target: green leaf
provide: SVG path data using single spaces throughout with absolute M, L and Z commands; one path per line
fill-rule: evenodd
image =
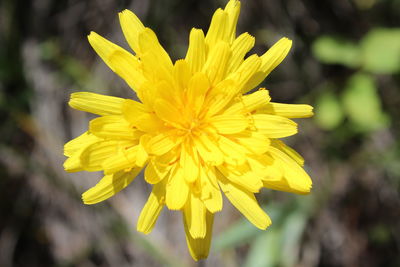
M 359 132 L 367 132 L 381 129 L 388 126 L 389 122 L 388 116 L 382 111 L 380 99 L 373 78 L 369 75 L 360 73 L 356 73 L 350 78 L 343 93 L 342 98 L 345 110 L 350 120 L 355 127 L 354 129 Z
M 314 119 L 318 126 L 326 130 L 331 130 L 337 127 L 343 121 L 344 117 L 343 111 L 339 101 L 336 95 L 329 90 L 328 90 L 318 97 L 315 106 L 315 114 Z
M 263 231 L 257 228 L 245 219 L 240 220 L 217 237 L 213 243 L 213 250 L 218 251 L 236 247 L 253 238 L 263 232 Z
M 361 59 L 361 55 L 358 47 L 354 44 L 346 40 L 329 36 L 324 36 L 319 38 L 313 43 L 312 47 L 312 51 L 314 55 L 317 59 L 323 63 L 330 64 L 341 64 L 350 67 L 356 67 L 360 65 Z
M 269 267 L 276 266 L 279 262 L 281 254 L 281 232 L 279 227 L 271 227 L 270 229 L 257 237 L 252 244 L 244 265 L 246 267 Z
M 298 261 L 300 245 L 301 238 L 305 229 L 308 217 L 306 213 L 302 210 L 298 210 L 288 215 L 286 219 L 282 228 L 282 243 L 281 256 L 282 266 L 295 266 L 295 263 Z
M 394 73 L 400 71 L 400 28 L 395 28 L 391 29 L 387 28 L 377 28 L 370 31 L 362 40 L 360 45 L 361 45 L 363 60 L 362 64 L 364 69 L 373 72 L 381 74 L 389 74 Z
M 213 250 L 218 251 L 237 247 L 263 233 L 266 232 L 257 228 L 246 219 L 243 218 L 231 226 L 226 230 L 218 236 L 217 236 L 213 242 Z M 278 223 L 282 220 L 284 208 L 280 204 L 272 203 L 269 205 L 261 207 L 266 210 L 271 219 L 274 223 Z

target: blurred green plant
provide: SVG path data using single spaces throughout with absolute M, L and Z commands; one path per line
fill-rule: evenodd
M 400 72 L 400 28 L 374 28 L 365 35 L 358 44 L 352 42 L 339 37 L 336 37 L 328 35 L 323 36 L 314 41 L 312 48 L 314 56 L 321 62 L 327 64 L 338 64 L 353 68 L 358 68 L 378 74 L 390 74 Z
M 252 227 L 250 223 L 244 219 L 240 220 L 218 236 L 213 244 L 213 248 L 217 251 L 227 250 L 236 248 L 246 243 L 250 244 L 249 252 L 245 258 L 243 266 L 248 267 L 253 267 L 294 266 L 299 259 L 299 251 L 302 237 L 308 220 L 314 210 L 313 202 L 314 196 L 310 195 L 306 197 L 302 196 L 301 198 L 295 197 L 283 204 L 272 203 L 264 207 L 267 211 L 273 222 L 266 232 Z
M 312 50 L 315 57 L 321 62 L 327 64 L 339 64 L 359 71 L 348 78 L 344 89 L 340 97 L 335 94 L 332 88 L 324 88 L 317 98 L 315 107 L 315 121 L 322 129 L 329 130 L 335 129 L 345 121 L 344 118 L 347 117 L 353 131 L 359 133 L 367 133 L 388 127 L 390 123 L 389 116 L 383 111 L 377 86 L 374 80 L 374 75 L 379 74 L 393 74 L 400 71 L 400 28 L 375 28 L 370 31 L 360 40 L 359 44 L 340 38 L 327 35 L 319 38 L 313 43 Z
M 316 110 L 314 119 L 320 127 L 324 129 L 329 130 L 333 129 L 343 122 L 345 115 L 341 103 L 339 99 L 332 90 L 326 88 L 317 99 L 315 106 L 315 110 Z
M 360 132 L 368 132 L 388 127 L 389 121 L 389 117 L 383 112 L 380 100 L 375 83 L 372 76 L 364 73 L 357 73 L 352 75 L 347 82 L 346 86 L 342 95 L 342 100 L 344 108 L 349 118 L 350 122 L 354 127 L 355 131 Z

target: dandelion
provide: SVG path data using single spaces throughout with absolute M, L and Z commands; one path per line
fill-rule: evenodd
M 236 26 L 240 10 L 240 1 L 230 0 L 224 9 L 218 9 L 214 14 L 206 36 L 201 29 L 193 28 L 190 33 L 188 50 L 185 58 L 173 63 L 152 30 L 144 26 L 134 13 L 128 10 L 119 13 L 121 27 L 134 55 L 93 32 L 88 37 L 90 44 L 107 65 L 133 89 L 140 101 L 86 92 L 72 93 L 69 105 L 73 108 L 99 115 L 89 123 L 88 131 L 67 143 L 63 149 L 68 158 L 64 164 L 65 171 L 104 171 L 104 176 L 97 185 L 82 194 L 84 204 L 95 204 L 114 195 L 130 184 L 143 169 L 145 182 L 152 184 L 152 190 L 137 222 L 137 230 L 146 234 L 152 230 L 163 207 L 182 211 L 186 238 L 190 253 L 195 260 L 207 258 L 210 246 L 214 214 L 221 211 L 223 205 L 222 194 L 252 223 L 260 229 L 265 229 L 271 224 L 271 220 L 258 204 L 254 194 L 264 187 L 272 189 L 302 194 L 308 193 L 313 183 L 302 167 L 304 162 L 303 157 L 278 139 L 296 134 L 298 125 L 290 118 L 312 117 L 312 107 L 308 105 L 281 104 L 270 101 L 269 91 L 263 88 L 250 93 L 285 58 L 292 44 L 291 40 L 283 37 L 264 54 L 245 57 L 254 44 L 255 38 L 246 32 L 236 37 Z

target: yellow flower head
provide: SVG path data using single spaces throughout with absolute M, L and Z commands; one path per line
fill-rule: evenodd
M 132 100 L 86 92 L 73 93 L 69 103 L 72 108 L 100 115 L 89 122 L 89 130 L 66 144 L 64 150 L 68 159 L 64 162 L 65 171 L 104 171 L 104 176 L 97 185 L 85 192 L 82 197 L 85 204 L 94 204 L 109 198 L 127 186 L 143 168 L 145 181 L 154 186 L 138 220 L 137 230 L 147 234 L 151 231 L 164 205 L 169 209 L 182 211 L 187 243 L 192 257 L 196 260 L 207 257 L 210 246 L 214 214 L 222 209 L 222 191 L 232 204 L 251 222 L 260 229 L 266 229 L 271 222 L 269 217 L 259 206 L 254 196 L 262 187 L 303 194 L 310 191 L 312 181 L 302 168 L 303 160 L 301 156 L 278 139 L 297 133 L 297 125 L 289 118 L 300 118 L 312 116 L 312 106 L 271 103 L 268 91 L 263 89 L 250 93 L 286 56 L 292 44 L 291 40 L 282 38 L 262 56 L 254 55 L 244 58 L 254 44 L 254 38 L 246 32 L 236 37 L 236 26 L 240 10 L 240 1 L 230 0 L 224 9 L 218 9 L 214 14 L 206 36 L 201 29 L 192 29 L 186 57 L 173 63 L 152 30 L 148 28 L 128 9 L 119 14 L 122 30 L 135 55 L 112 43 L 93 32 L 88 36 L 90 44 L 107 65 L 124 80 L 136 93 L 140 102 Z

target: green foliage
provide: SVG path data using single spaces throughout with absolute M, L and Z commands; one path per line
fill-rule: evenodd
M 343 105 L 349 118 L 351 123 L 355 126 L 355 131 L 366 132 L 377 130 L 388 126 L 389 120 L 385 113 L 382 110 L 380 100 L 374 80 L 370 75 L 359 73 L 357 73 L 348 80 L 347 84 L 342 96 Z
M 343 39 L 337 38 L 330 36 L 324 36 L 317 39 L 312 46 L 312 50 L 315 57 L 322 62 L 328 64 L 341 64 L 350 67 L 357 67 L 360 63 L 360 52 L 357 46 L 350 42 Z
M 213 245 L 213 249 L 218 250 L 222 250 L 234 248 L 238 244 L 249 241 L 250 240 L 261 233 L 263 231 L 256 228 L 250 223 L 246 220 L 241 220 L 228 229 L 220 236 L 215 241 Z
M 266 209 L 273 222 L 267 231 L 262 231 L 256 228 L 247 220 L 243 219 L 233 225 L 215 239 L 213 250 L 225 250 L 235 248 L 246 242 L 250 244 L 250 249 L 244 263 L 244 267 L 293 266 L 298 260 L 301 239 L 306 226 L 306 223 L 310 215 L 310 211 L 313 210 L 313 196 L 307 196 L 295 197 L 283 205 L 273 203 L 267 206 Z
M 368 71 L 379 74 L 389 74 L 398 72 L 400 69 L 400 28 L 376 28 L 368 32 L 360 42 L 358 45 L 344 39 L 327 35 L 319 38 L 313 43 L 312 50 L 313 53 L 316 58 L 323 63 L 328 64 L 338 64 L 353 68 L 361 68 Z
M 326 130 L 331 130 L 337 127 L 344 119 L 344 113 L 340 102 L 337 96 L 330 90 L 323 92 L 318 98 L 315 104 L 315 114 L 314 119 L 318 126 Z
M 247 267 L 257 267 L 274 266 L 279 263 L 280 255 L 281 252 L 280 249 L 282 241 L 281 238 L 281 230 L 279 227 L 275 227 L 271 229 L 270 228 L 268 234 L 263 234 L 258 236 L 253 242 L 247 257 L 244 266 Z
M 397 72 L 400 70 L 400 28 L 389 29 L 385 28 L 377 28 L 372 30 L 362 39 L 360 44 L 362 52 L 363 65 L 364 69 L 375 73 L 384 74 L 389 74 Z
M 350 68 L 354 68 L 377 74 L 388 74 L 397 73 L 400 69 L 400 28 L 374 28 L 364 36 L 358 45 L 352 43 L 344 39 L 337 38 L 330 36 L 324 36 L 317 39 L 314 43 L 312 49 L 314 56 L 323 63 L 330 64 L 338 64 L 346 66 Z M 342 123 L 345 113 L 352 125 L 352 129 L 356 132 L 370 132 L 384 128 L 389 125 L 389 117 L 382 111 L 380 98 L 373 78 L 370 74 L 364 73 L 357 73 L 350 77 L 346 85 L 340 101 L 330 90 L 326 90 L 316 99 L 316 110 L 315 121 L 322 129 L 329 130 L 334 129 Z

